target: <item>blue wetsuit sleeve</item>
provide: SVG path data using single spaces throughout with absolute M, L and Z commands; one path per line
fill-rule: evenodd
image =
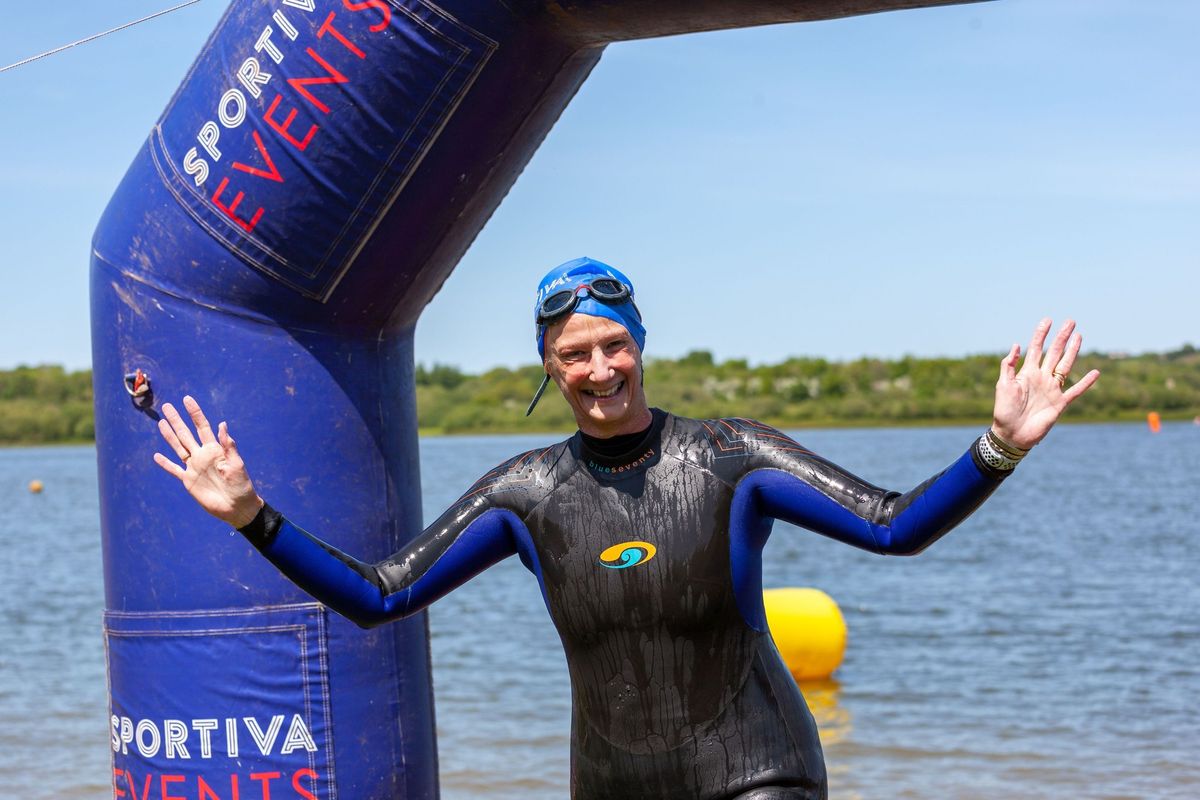
M 846 543 L 881 554 L 913 555 L 923 550 L 968 516 L 998 487 L 1005 475 L 989 468 L 977 454 L 978 443 L 946 469 L 904 494 L 875 487 L 805 449 L 777 431 L 764 432 L 759 429 L 752 431 L 759 447 L 753 452 L 751 467 L 736 484 L 731 508 L 730 531 L 731 570 L 737 604 L 746 622 L 756 630 L 768 630 L 762 600 L 762 553 L 775 519 L 781 519 Z
M 798 451 L 790 451 L 773 468 L 751 471 L 738 486 L 738 493 L 750 495 L 744 499 L 763 516 L 781 519 L 847 543 L 882 554 L 911 555 L 921 552 L 972 513 L 999 485 L 1003 476 L 983 466 L 975 452 L 977 444 L 944 470 L 903 495 L 867 483 L 826 460 Z
M 530 539 L 524 525 L 514 512 L 496 507 L 452 509 L 400 551 L 378 563 L 362 562 L 297 527 L 268 505 L 251 524 L 240 530 L 254 546 L 300 588 L 362 627 L 369 627 L 414 614 L 490 566 L 517 552 L 519 543 Z

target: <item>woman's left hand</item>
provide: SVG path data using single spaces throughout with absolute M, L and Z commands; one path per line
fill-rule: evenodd
M 1030 449 L 1044 438 L 1066 408 L 1092 386 L 1099 377 L 1099 370 L 1093 370 L 1068 388 L 1069 375 L 1081 345 L 1081 336 L 1074 332 L 1075 322 L 1068 319 L 1059 330 L 1047 351 L 1042 350 L 1053 321 L 1046 317 L 1035 328 L 1027 354 L 1019 371 L 1015 368 L 1020 355 L 1020 346 L 1016 343 L 1001 363 L 1000 375 L 996 386 L 993 431 L 1000 438 L 1022 449 Z

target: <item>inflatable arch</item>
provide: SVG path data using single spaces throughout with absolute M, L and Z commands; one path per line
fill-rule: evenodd
M 266 0 L 234 0 L 118 187 L 94 235 L 91 282 L 96 422 L 104 545 L 114 796 L 214 798 L 436 798 L 436 756 L 425 615 L 366 632 L 314 604 L 241 540 L 229 540 L 153 463 L 157 403 L 191 393 L 213 414 L 233 422 L 263 495 L 352 553 L 375 557 L 393 551 L 421 529 L 414 385 L 413 328 L 420 313 L 492 213 L 609 42 L 721 28 L 817 19 L 941 4 L 944 0 Z

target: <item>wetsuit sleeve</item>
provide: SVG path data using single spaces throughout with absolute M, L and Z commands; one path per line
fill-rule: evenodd
M 252 523 L 239 531 L 268 559 L 303 590 L 364 628 L 414 614 L 488 567 L 517 552 L 517 541 L 525 526 L 514 512 L 482 502 L 459 503 L 400 551 L 378 563 L 362 562 L 299 528 L 267 504 Z
M 763 543 L 770 527 L 753 523 L 754 516 L 781 519 L 847 543 L 882 554 L 915 555 L 943 536 L 968 516 L 998 487 L 1006 475 L 983 462 L 977 440 L 961 457 L 944 470 L 904 494 L 874 486 L 809 451 L 781 433 L 772 429 L 757 434 L 767 440 L 757 450 L 754 461 L 758 464 L 740 480 L 736 494 L 745 524 L 762 529 Z

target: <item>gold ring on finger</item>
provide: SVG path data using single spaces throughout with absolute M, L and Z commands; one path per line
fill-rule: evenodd
M 1061 390 L 1064 387 L 1067 379 L 1067 376 L 1061 373 L 1055 371 L 1051 374 L 1057 382 Z

